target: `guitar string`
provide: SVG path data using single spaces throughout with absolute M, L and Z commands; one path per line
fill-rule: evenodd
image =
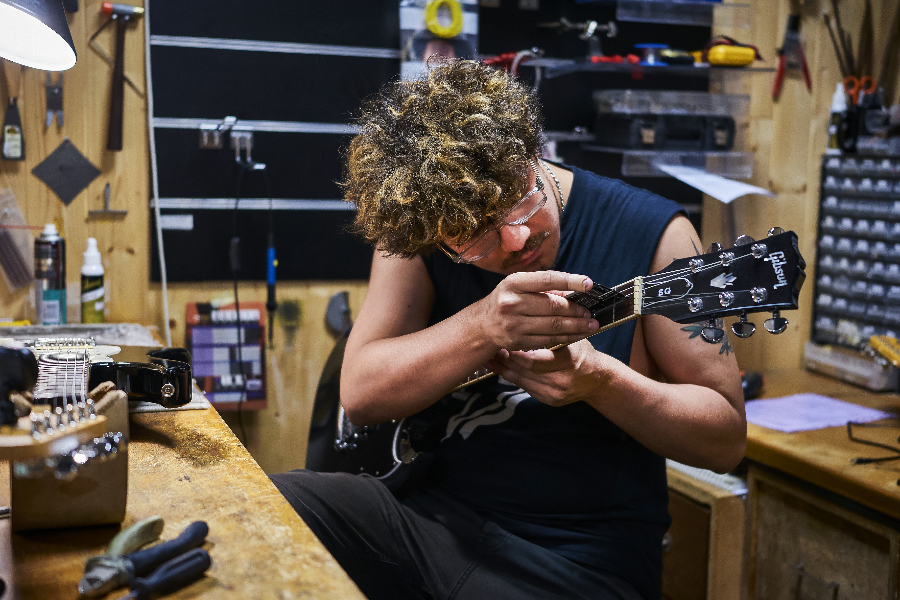
M 634 289 L 636 280 L 641 278 L 641 296 L 644 296 L 644 290 L 648 288 L 659 287 L 667 283 L 663 279 L 689 274 L 696 274 L 713 269 L 717 269 L 723 266 L 720 262 L 714 262 L 693 270 L 689 267 L 678 270 L 643 276 L 618 284 L 598 295 L 600 301 L 605 301 L 613 297 L 620 296 L 610 305 L 603 308 L 603 310 L 611 310 L 613 314 L 613 320 L 603 327 L 613 326 L 619 321 L 623 321 L 635 316 L 633 301 L 635 294 Z M 490 377 L 492 373 L 485 375 L 477 375 L 485 369 L 481 369 L 456 387 L 454 391 L 477 381 Z M 617 320 L 615 316 L 616 308 L 628 302 L 631 306 L 631 313 Z M 678 298 L 658 300 L 657 303 L 664 306 L 683 301 L 683 296 Z M 731 264 L 751 258 L 757 258 L 752 254 L 746 254 L 732 259 Z M 717 297 L 718 293 L 712 292 L 704 294 L 696 294 L 695 297 Z
M 693 271 L 689 268 L 657 274 L 642 276 L 643 289 L 665 285 L 666 283 L 663 279 L 691 273 L 696 274 L 704 271 L 721 267 L 721 263 L 714 263 L 700 267 L 697 271 Z M 620 294 L 624 296 L 624 300 L 633 298 L 633 291 L 629 292 L 615 290 L 615 287 L 620 287 L 628 285 L 632 288 L 636 278 L 611 288 L 611 293 L 599 296 L 602 301 L 610 298 L 612 294 Z M 753 257 L 751 253 L 734 259 L 731 264 Z M 681 298 L 665 299 L 658 301 L 661 303 L 672 303 L 680 301 Z M 698 294 L 697 297 L 708 297 L 718 295 L 714 292 L 703 294 Z
M 630 300 L 633 304 L 635 279 L 616 285 L 608 291 L 598 295 L 601 302 L 617 296 L 621 296 L 603 310 L 612 310 L 614 316 L 616 308 Z M 720 263 L 713 263 L 692 271 L 688 268 L 660 274 L 649 275 L 642 277 L 642 297 L 645 289 L 662 286 L 666 284 L 665 278 L 670 278 L 689 273 L 697 274 L 710 269 L 720 268 Z M 657 300 L 656 304 L 664 306 L 683 301 L 683 296 L 678 298 Z M 695 297 L 716 297 L 717 293 L 707 293 L 705 294 L 695 294 Z M 753 256 L 749 254 L 734 259 L 731 264 Z M 626 287 L 628 288 L 621 290 L 615 289 Z M 610 324 L 616 321 L 615 316 Z

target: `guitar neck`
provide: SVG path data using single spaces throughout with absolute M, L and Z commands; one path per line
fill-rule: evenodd
M 591 311 L 591 316 L 599 322 L 600 326 L 591 336 L 606 331 L 629 321 L 636 319 L 640 314 L 643 286 L 643 276 L 631 280 L 610 288 L 596 284 L 592 290 L 585 292 L 573 292 L 565 297 Z M 453 388 L 451 393 L 496 375 L 491 371 L 484 368 L 472 374 L 463 382 Z M 566 343 L 548 348 L 555 351 L 570 344 Z

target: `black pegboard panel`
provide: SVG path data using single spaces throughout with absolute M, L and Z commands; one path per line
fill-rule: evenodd
M 221 120 L 230 115 L 241 121 L 266 121 L 333 126 L 349 124 L 362 101 L 399 73 L 399 57 L 382 56 L 399 50 L 399 3 L 395 0 L 343 0 L 339 2 L 298 2 L 294 0 L 261 0 L 254 2 L 227 1 L 157 2 L 149 7 L 156 154 L 163 223 L 187 228 L 166 228 L 163 237 L 169 281 L 229 280 L 232 276 L 227 252 L 232 236 L 241 238 L 241 280 L 264 280 L 270 216 L 267 210 L 233 210 L 221 207 L 236 198 L 285 199 L 306 207 L 305 200 L 341 200 L 342 150 L 350 140 L 350 134 L 271 131 L 254 131 L 253 160 L 266 165 L 267 179 L 258 172 L 246 173 L 238 190 L 238 168 L 226 134 L 222 150 L 200 149 L 198 126 L 182 128 L 172 125 L 173 120 Z M 338 203 L 333 210 L 277 210 L 271 214 L 279 263 L 277 279 L 367 279 L 372 249 L 347 231 L 354 215 Z M 229 47 L 235 40 L 383 51 L 374 56 L 342 56 L 306 46 L 280 46 L 238 50 Z M 153 234 L 152 279 L 160 278 L 156 238 Z
M 279 280 L 322 279 L 368 279 L 373 249 L 348 231 L 353 215 L 351 211 L 275 211 L 272 215 L 278 263 L 277 274 Z M 181 215 L 193 218 L 193 231 L 165 229 L 163 235 L 169 281 L 220 281 L 232 279 L 228 256 L 234 221 L 234 212 L 228 209 L 196 211 L 167 210 L 163 218 Z M 240 279 L 264 280 L 270 214 L 264 210 L 241 210 L 236 233 L 240 239 L 241 265 L 238 275 Z M 155 281 L 159 278 L 158 254 L 152 254 L 152 275 Z

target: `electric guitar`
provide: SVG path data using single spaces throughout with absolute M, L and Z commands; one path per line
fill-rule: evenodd
M 113 359 L 123 351 L 118 346 L 98 345 L 90 338 L 54 338 L 29 341 L 25 344 L 38 357 L 39 373 L 34 391 L 35 403 L 58 407 L 73 403 L 72 398 L 86 398 L 87 393 L 102 382 L 111 381 L 131 399 L 155 403 L 168 408 L 182 406 L 190 402 L 192 395 L 191 357 L 187 350 L 179 348 L 165 348 L 141 352 L 139 358 L 142 362 Z
M 697 323 L 697 335 L 710 344 L 724 342 L 723 316 L 740 316 L 730 329 L 738 338 L 747 338 L 755 332 L 756 326 L 747 319 L 750 313 L 771 312 L 772 316 L 763 323 L 766 330 L 774 334 L 782 333 L 789 323 L 779 311 L 798 308 L 799 293 L 805 278 L 805 262 L 799 251 L 797 236 L 774 227 L 766 239 L 757 242 L 746 236 L 739 237 L 734 247 L 726 249 L 717 244 L 712 245 L 706 254 L 675 260 L 662 271 L 628 281 L 610 288 L 595 284 L 591 291 L 570 293 L 567 298 L 589 309 L 600 324 L 599 333 L 644 315 L 662 315 L 678 323 Z M 392 489 L 400 488 L 416 471 L 427 469 L 428 455 L 415 450 L 417 443 L 430 436 L 428 422 L 416 424 L 417 416 L 390 423 L 361 427 L 354 426 L 340 408 L 339 400 L 334 402 L 336 415 L 332 456 L 308 458 L 306 463 L 324 467 L 320 469 L 355 473 L 364 472 L 380 478 Z M 482 371 L 474 374 L 450 391 L 454 391 L 488 378 L 494 374 Z

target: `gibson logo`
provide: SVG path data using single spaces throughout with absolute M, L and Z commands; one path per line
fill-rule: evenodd
M 782 267 L 787 264 L 784 253 L 780 251 L 778 252 L 770 253 L 768 257 L 763 260 L 768 261 L 771 263 L 777 278 L 778 283 L 773 286 L 773 289 L 787 285 L 787 280 Z

